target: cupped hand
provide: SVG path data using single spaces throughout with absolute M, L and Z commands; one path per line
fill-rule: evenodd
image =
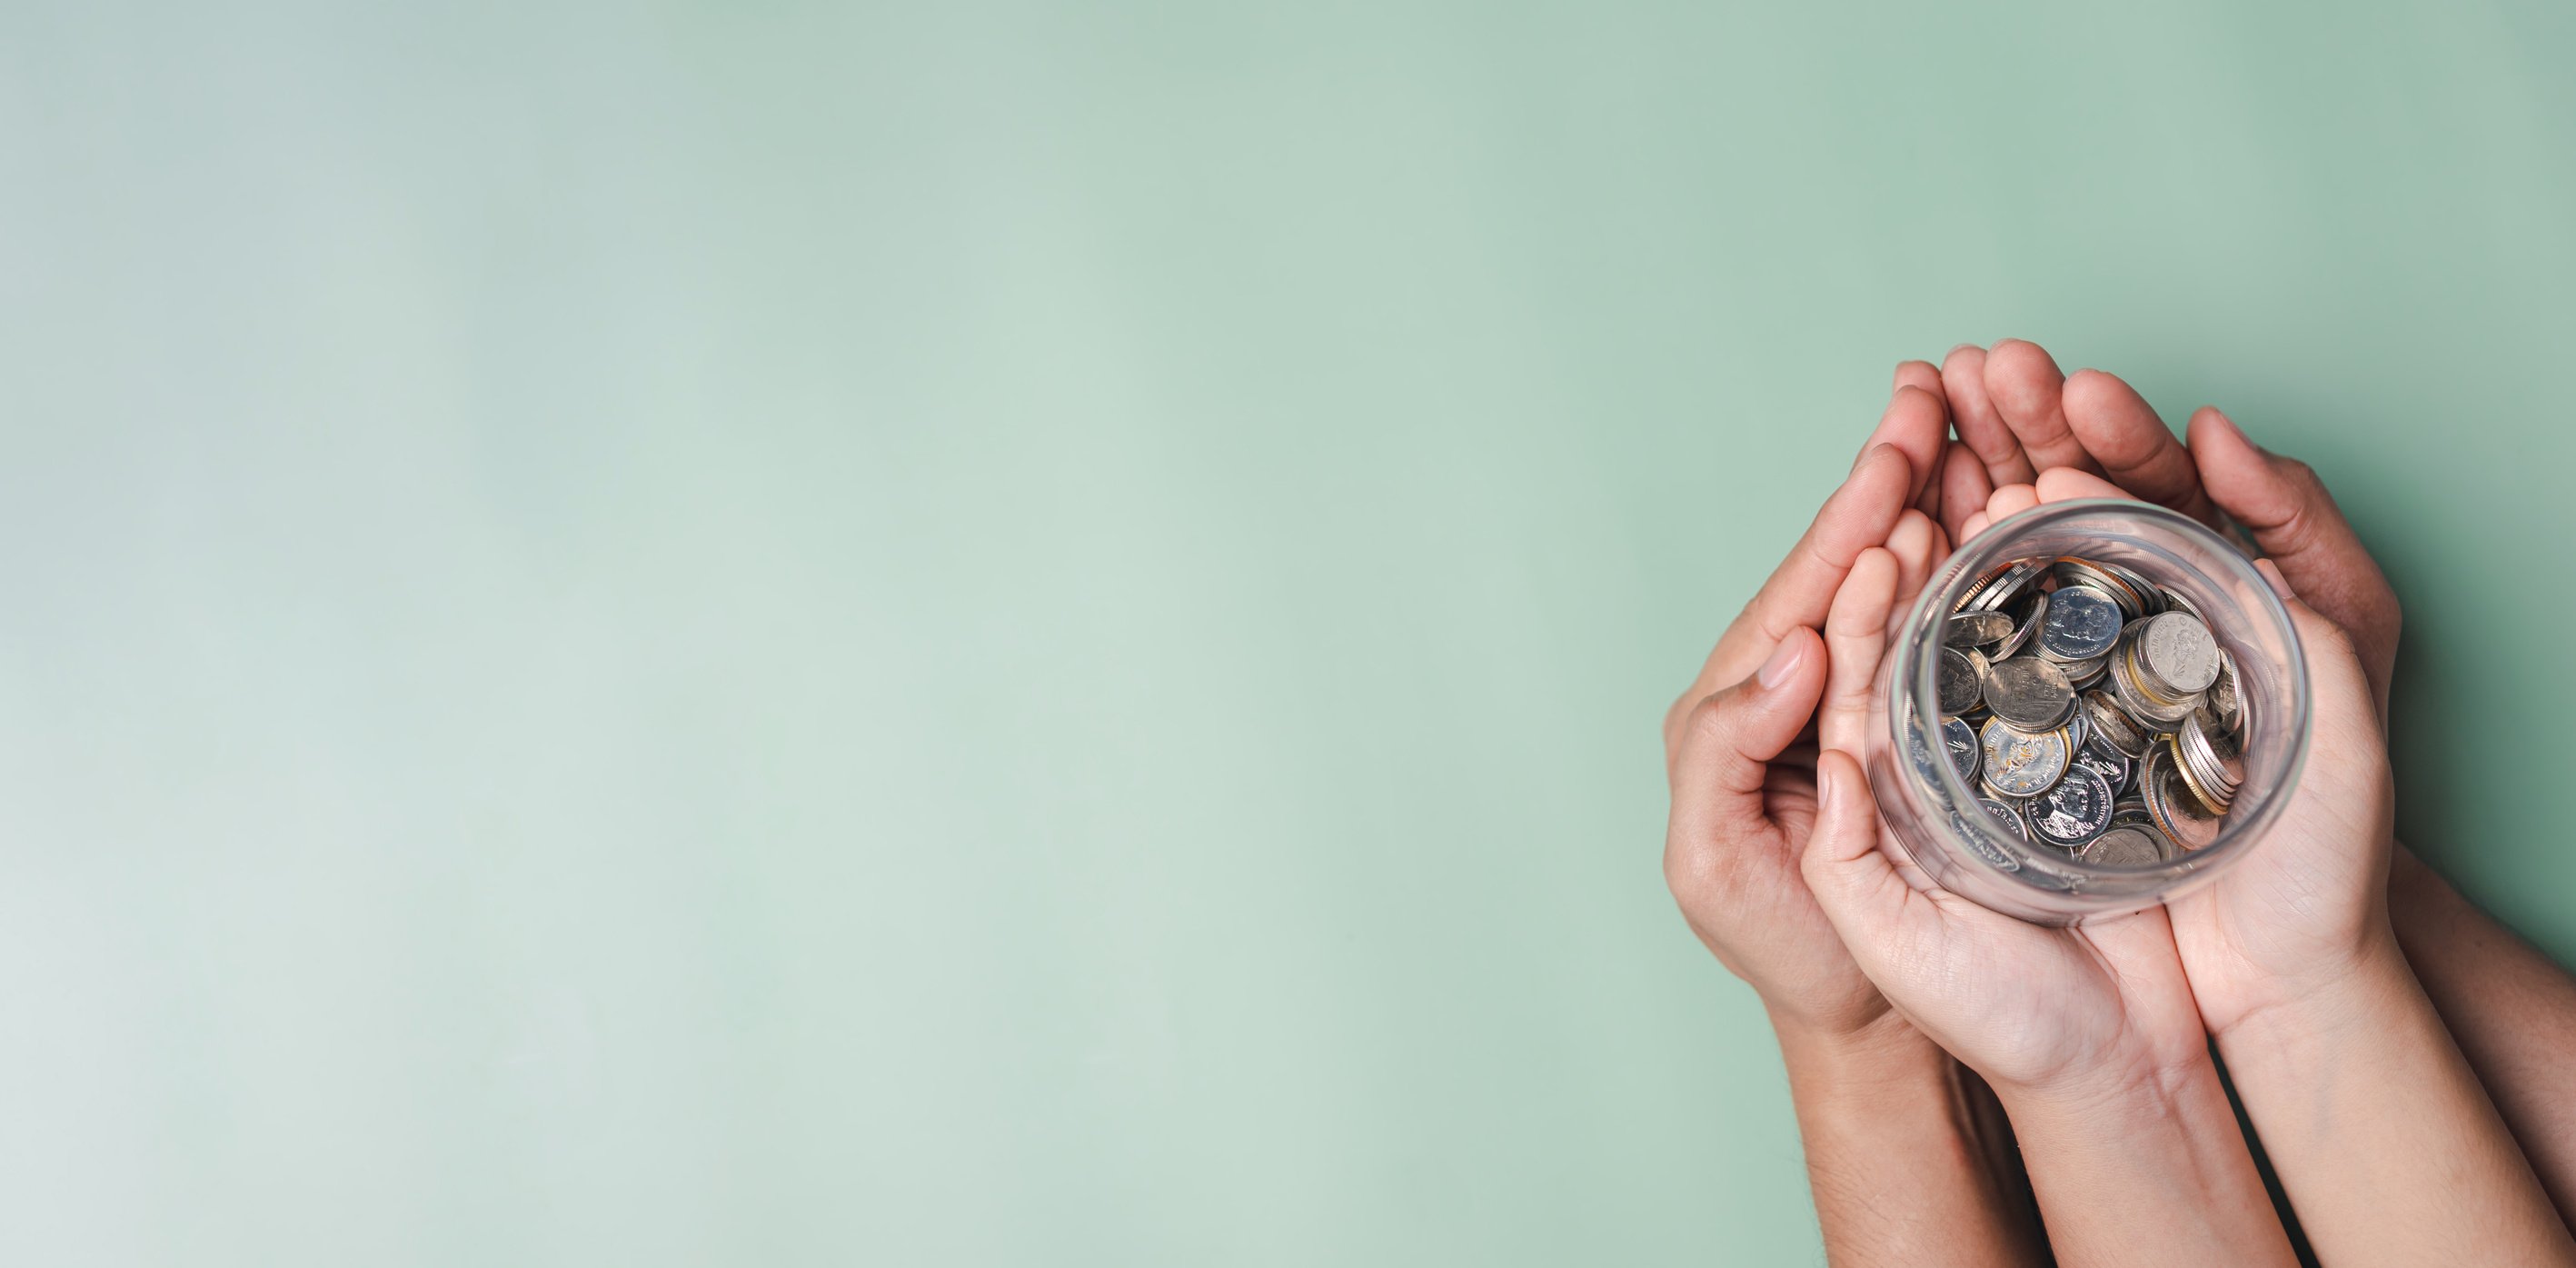
M 1802 856 L 1802 873 L 1818 905 L 1863 973 L 1898 1013 L 2005 1092 L 2043 1094 L 2164 1084 L 2205 1060 L 2203 1035 L 2166 916 L 2160 908 L 2071 928 L 2048 928 L 1997 913 L 1936 887 L 1916 889 L 1893 861 L 1858 759 L 1878 667 L 1888 647 L 1888 621 L 1923 583 L 1891 552 L 1872 549 L 1857 556 L 1826 618 L 1827 681 L 1819 720 L 1821 805 Z
M 2305 995 L 2396 950 L 2386 908 L 2386 880 L 2393 843 L 2393 786 L 2371 681 L 2352 638 L 2300 599 L 2272 560 L 2257 562 L 2291 614 L 2307 666 L 2312 713 L 2310 748 L 2297 788 L 2260 845 L 2204 887 L 2169 903 L 2173 934 L 2203 1021 L 2212 1033 L 2224 1033 L 2255 1011 Z M 2038 502 L 2128 495 L 2100 479 L 2068 470 L 2042 472 L 2033 491 Z
M 2024 340 L 2003 340 L 1988 350 L 1965 344 L 1949 353 L 1938 374 L 1958 438 L 1945 457 L 1936 512 L 1953 542 L 1963 543 L 2006 514 L 2039 502 L 2034 484 L 2043 472 L 2059 468 L 2104 477 L 2130 496 L 2178 510 L 2217 527 L 2232 519 L 2278 567 L 2292 588 L 2352 639 L 2383 721 L 2403 613 L 2389 584 L 2317 476 L 2306 464 L 2258 448 L 2222 411 L 2204 406 L 2187 421 L 2188 444 L 2178 440 L 2140 394 L 2117 376 L 2086 368 L 2064 376 L 2046 350 Z
M 2044 349 L 2029 341 L 2006 339 L 1987 349 L 1964 343 L 1947 354 L 1939 372 L 1958 438 L 1945 460 L 1939 516 L 1954 541 L 1964 542 L 1983 526 L 1973 522 L 1993 491 L 2031 483 L 2042 470 L 2065 468 L 2107 477 L 2140 496 L 2212 524 L 2218 522 L 2202 474 L 2187 451 L 2137 391 L 2115 376 L 2086 368 L 2066 376 Z
M 1919 506 L 1948 421 L 1938 399 L 1900 372 L 1900 387 L 1871 444 L 1792 551 L 1718 641 L 1697 679 L 1667 715 L 1665 731 L 1672 806 L 1664 859 L 1667 881 L 1691 928 L 1728 968 L 1755 988 L 1778 1021 L 1824 1036 L 1858 1035 L 1888 1018 L 1886 1003 L 1853 963 L 1807 891 L 1796 860 L 1816 817 L 1813 721 L 1827 678 L 1827 657 L 1817 631 L 1854 561 L 1866 550 L 1901 561 L 1917 586 L 1949 548 L 1937 524 Z

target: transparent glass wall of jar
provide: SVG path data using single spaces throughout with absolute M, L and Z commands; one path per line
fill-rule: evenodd
M 1912 862 L 1930 882 L 1991 909 L 2038 923 L 2064 924 L 2143 909 L 2206 883 L 2258 845 L 2295 788 L 2309 739 L 2309 693 L 2304 661 L 2288 613 L 2244 553 L 2214 531 L 2180 513 L 2136 501 L 2086 500 L 2046 504 L 1991 526 L 1939 567 L 1895 633 L 1874 696 L 1864 759 L 1886 831 L 1881 839 L 1900 864 Z M 2050 844 L 2022 840 L 1982 812 L 1972 789 L 1944 756 L 1940 735 L 1935 686 L 1944 623 L 1976 581 L 2011 561 L 2061 557 L 2116 563 L 2185 598 L 2232 657 L 2246 717 L 2241 787 L 2214 842 L 2161 863 L 2121 868 L 2089 864 Z

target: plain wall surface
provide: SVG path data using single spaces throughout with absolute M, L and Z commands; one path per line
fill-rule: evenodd
M 1787 1095 L 1761 1009 L 1687 934 L 1661 884 L 1660 710 L 1852 460 L 1900 360 L 2012 335 L 2130 377 L 2172 421 L 2209 402 L 2326 475 L 2408 604 L 2394 718 L 2403 838 L 2562 960 L 2576 953 L 2576 850 L 2570 850 L 2570 347 L 2576 347 L 2576 17 L 2553 5 L 1762 6 L 1398 4 L 0 4 L 0 1258 L 23 1264 L 1783 1264 L 1819 1258 Z

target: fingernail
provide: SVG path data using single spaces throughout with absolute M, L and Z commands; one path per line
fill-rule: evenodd
M 1832 819 L 1842 814 L 1849 792 L 1847 787 L 1848 777 L 1842 774 L 1842 764 L 1838 762 L 1820 762 L 1818 769 L 1819 791 L 1819 819 Z
M 2297 597 L 2294 590 L 2274 562 L 2269 559 L 2254 560 L 2256 569 L 2264 576 L 2278 595 L 2285 599 L 2293 599 Z
M 1793 638 L 1781 643 L 1757 672 L 1757 685 L 1765 690 L 1771 688 L 1793 671 L 1802 659 L 1806 650 L 1805 641 Z

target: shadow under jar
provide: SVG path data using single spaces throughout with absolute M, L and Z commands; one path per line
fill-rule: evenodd
M 1991 526 L 1939 567 L 1895 635 L 1873 698 L 1865 760 L 1892 854 L 1941 888 L 2020 919 L 2056 926 L 2140 910 L 2202 885 L 2255 847 L 2293 793 L 2309 742 L 2310 700 L 2304 660 L 2288 613 L 2243 552 L 2205 525 L 2160 506 L 2111 499 L 2044 504 Z M 1942 700 L 1945 653 L 1977 652 L 1973 673 L 1981 687 L 2005 664 L 2007 682 L 1969 702 L 1949 659 L 1950 700 Z M 2192 631 L 2195 622 L 2214 638 L 2223 673 L 2207 685 L 2175 664 L 2208 663 Z M 2003 628 L 2001 621 L 1952 623 L 1961 610 L 1995 610 L 2011 627 L 1985 644 L 1949 645 Z M 2062 680 L 2076 696 L 2071 715 L 2056 723 L 2044 716 Z M 2104 787 L 2111 791 L 2109 823 L 2093 805 Z M 2074 654 L 2098 648 L 2109 629 L 2112 646 L 2099 660 Z M 2046 606 L 2058 602 L 2059 628 L 2050 631 Z M 2167 611 L 2191 618 L 2152 624 Z M 1964 730 L 1976 751 L 1958 751 Z M 2081 592 L 2056 602 L 2057 589 Z

